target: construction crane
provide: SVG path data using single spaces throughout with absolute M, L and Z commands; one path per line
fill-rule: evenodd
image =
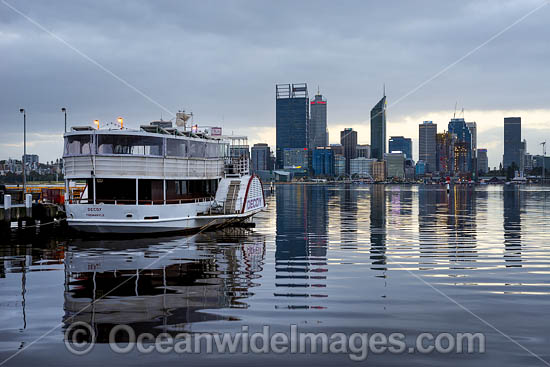
M 546 146 L 545 148 L 546 144 L 546 141 L 542 142 L 539 144 L 542 145 L 543 152 L 543 156 L 547 155 L 546 154 Z

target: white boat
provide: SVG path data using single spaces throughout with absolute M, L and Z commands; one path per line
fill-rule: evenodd
M 266 208 L 262 183 L 258 177 L 249 174 L 248 156 L 239 154 L 239 147 L 232 146 L 232 140 L 219 135 L 213 136 L 207 132 L 189 131 L 172 128 L 170 122 L 158 121 L 142 126 L 140 130 L 116 129 L 95 129 L 91 127 L 74 127 L 65 136 L 64 162 L 66 193 L 65 202 L 68 226 L 81 231 L 100 233 L 149 233 L 176 232 L 243 221 Z M 85 181 L 86 187 L 79 197 L 71 197 L 70 185 Z

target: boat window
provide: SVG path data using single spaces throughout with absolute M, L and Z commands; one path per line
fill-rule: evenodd
M 190 140 L 189 143 L 189 157 L 205 157 L 206 151 L 206 144 L 205 142 Z
M 138 155 L 159 156 L 163 156 L 163 138 L 157 137 L 142 136 L 122 135 L 106 135 L 102 134 L 98 136 L 98 154 L 123 154 Z
M 206 155 L 207 157 L 212 158 L 221 157 L 218 143 L 207 143 L 207 150 Z
M 88 155 L 92 154 L 92 135 L 72 135 L 74 136 L 69 136 L 65 138 L 65 149 L 64 153 L 66 156 L 83 155 Z
M 188 154 L 188 141 L 181 139 L 167 139 L 167 156 L 180 157 L 186 157 Z

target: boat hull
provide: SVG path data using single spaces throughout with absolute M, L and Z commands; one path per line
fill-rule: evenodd
M 107 234 L 149 234 L 194 231 L 209 228 L 217 228 L 241 222 L 246 220 L 263 209 L 259 209 L 245 214 L 239 214 L 220 216 L 199 216 L 191 218 L 176 218 L 160 220 L 125 221 L 92 219 L 68 219 L 68 225 L 72 228 L 78 231 L 90 233 Z

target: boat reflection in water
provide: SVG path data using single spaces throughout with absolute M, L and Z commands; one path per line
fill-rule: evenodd
M 123 324 L 131 326 L 136 334 L 147 332 L 156 335 L 163 332 L 173 333 L 190 332 L 192 323 L 220 320 L 236 320 L 232 317 L 204 311 L 231 308 L 247 308 L 246 299 L 253 294 L 250 289 L 256 285 L 254 280 L 262 269 L 265 253 L 264 237 L 254 234 L 244 237 L 224 237 L 218 233 L 207 233 L 185 239 L 171 240 L 151 244 L 150 240 L 134 240 L 126 248 L 123 241 L 86 241 L 76 242 L 69 246 L 65 259 L 64 328 L 79 320 L 94 327 L 97 343 L 108 342 L 110 332 L 115 326 Z

